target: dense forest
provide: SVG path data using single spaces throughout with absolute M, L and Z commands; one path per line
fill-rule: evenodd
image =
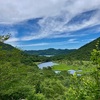
M 58 60 L 62 59 L 73 60 L 71 61 L 76 60 L 81 60 L 90 61 L 91 53 L 93 50 L 94 49 L 96 49 L 96 44 L 99 40 L 100 42 L 100 37 L 96 39 L 89 43 L 87 43 L 87 44 L 72 52 L 67 54 L 65 54 L 57 55 L 51 58 L 54 60 Z M 100 44 L 98 44 L 98 48 L 100 49 Z
M 56 59 L 56 55 L 55 58 L 50 58 L 42 56 L 30 55 L 26 54 L 25 52 L 14 47 L 10 45 L 3 43 L 6 39 L 6 35 L 5 38 L 0 43 L 0 100 L 100 100 L 100 47 L 100 38 L 80 48 L 76 51 L 69 55 L 75 60 L 65 59 L 68 57 L 60 58 L 60 57 Z M 54 67 L 49 67 L 41 69 L 36 65 L 39 63 L 44 62 L 52 60 L 54 59 L 56 63 L 57 62 L 61 64 L 65 64 L 70 68 L 73 64 L 73 68 L 77 67 L 79 71 L 80 69 L 85 71 L 81 73 L 68 74 L 68 70 L 63 70 L 57 74 L 53 68 Z M 90 61 L 86 61 L 87 59 L 80 59 L 85 57 L 83 56 L 86 55 Z M 79 58 L 77 60 L 77 55 L 81 55 L 80 56 Z M 1 37 L 0 37 L 1 40 L 3 38 Z M 87 53 L 89 52 L 89 56 Z
M 60 49 L 48 48 L 50 49 L 40 50 L 25 50 L 25 52 L 32 55 L 32 54 L 35 55 L 55 55 L 53 56 L 58 55 L 67 54 L 72 52 L 76 50 L 77 49 Z
M 69 54 L 68 57 L 70 57 L 74 59 L 81 60 L 90 60 L 91 53 L 93 49 L 96 49 L 96 45 L 99 40 L 100 42 L 100 37 L 87 44 L 79 48 L 79 49 L 74 52 Z M 98 48 L 100 49 L 100 44 L 98 44 Z

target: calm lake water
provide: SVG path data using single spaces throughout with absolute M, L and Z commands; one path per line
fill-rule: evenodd
M 74 74 L 76 72 L 81 72 L 83 70 L 76 70 L 78 71 L 74 70 L 69 70 L 67 71 L 71 74 Z M 81 74 L 77 74 L 77 76 L 81 76 Z
M 51 57 L 55 55 L 53 55 L 38 55 L 40 56 Z
M 38 64 L 38 67 L 41 69 L 43 69 L 43 67 L 52 67 L 54 65 L 59 65 L 57 63 L 51 62 L 46 62 L 44 63 Z M 71 74 L 74 74 L 75 72 L 79 72 L 83 70 L 77 70 L 79 71 L 73 70 L 72 69 L 67 71 Z M 61 71 L 55 71 L 55 73 L 59 73 Z M 81 76 L 81 74 L 76 74 L 79 76 Z
M 38 67 L 41 69 L 44 67 L 50 67 L 54 65 L 59 65 L 57 63 L 51 62 L 47 62 L 39 64 L 38 63 Z

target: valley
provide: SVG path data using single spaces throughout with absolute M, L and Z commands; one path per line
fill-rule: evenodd
M 98 44 L 98 50 L 94 45 L 100 41 L 100 38 L 97 38 L 97 39 L 74 51 L 68 54 L 57 55 L 49 57 L 41 56 L 37 55 L 29 54 L 19 49 L 7 44 L 1 42 L 0 45 L 0 95 L 0 99 L 3 100 L 22 100 L 20 99 L 29 100 L 99 100 L 100 94 L 99 89 L 100 91 L 100 84 L 99 86 L 100 80 L 100 48 L 100 44 Z M 90 53 L 89 55 L 85 55 L 84 51 Z M 91 46 L 91 51 L 90 49 Z
M 0 0 L 0 100 L 100 100 L 100 0 Z

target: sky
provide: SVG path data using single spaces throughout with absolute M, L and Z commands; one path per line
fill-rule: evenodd
M 61 49 L 75 49 L 79 48 L 85 44 L 90 42 L 99 37 L 100 37 L 100 0 L 0 0 L 0 35 L 5 35 L 9 33 L 11 34 L 11 36 L 9 40 L 5 41 L 5 43 L 7 43 L 19 48 L 23 50 L 41 50 L 50 48 Z

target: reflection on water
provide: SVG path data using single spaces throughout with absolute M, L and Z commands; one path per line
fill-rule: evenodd
M 77 70 L 79 71 L 73 70 L 69 70 L 67 71 L 71 74 L 73 74 L 77 72 L 81 72 L 83 70 Z M 81 76 L 81 74 L 77 74 L 77 76 Z
M 50 67 L 54 65 L 59 65 L 57 63 L 51 62 L 44 62 L 46 63 L 42 63 L 37 66 L 41 69 L 44 67 Z
M 51 62 L 46 62 L 44 63 L 38 64 L 38 67 L 41 69 L 43 69 L 43 67 L 50 67 L 54 65 L 59 65 L 57 63 Z M 78 71 L 74 70 L 68 70 L 69 74 L 73 74 L 72 75 L 77 72 L 81 72 L 83 70 L 76 70 Z M 55 73 L 60 73 L 62 71 L 55 71 Z M 81 76 L 81 74 L 77 74 L 77 76 Z
M 77 71 L 73 70 L 68 70 L 68 72 L 71 74 L 73 74 Z

